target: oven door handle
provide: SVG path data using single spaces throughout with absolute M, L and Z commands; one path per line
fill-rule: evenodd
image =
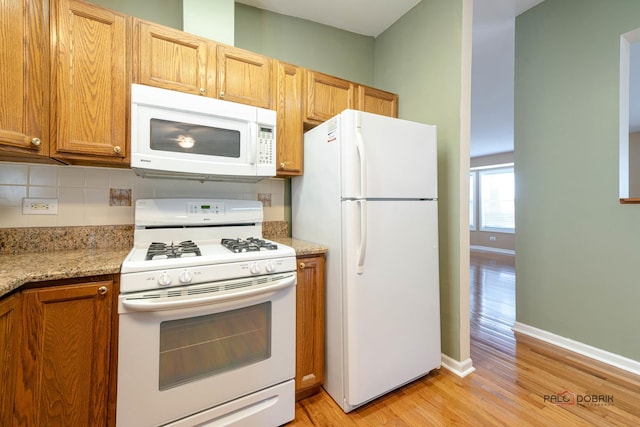
M 277 291 L 292 286 L 296 284 L 296 275 L 291 276 L 264 287 L 242 290 L 227 294 L 202 296 L 202 294 L 193 298 L 183 299 L 178 299 L 174 301 L 159 301 L 153 298 L 147 299 L 133 299 L 129 300 L 125 299 L 122 302 L 122 306 L 132 311 L 153 311 L 186 308 L 241 299 L 245 299 Z

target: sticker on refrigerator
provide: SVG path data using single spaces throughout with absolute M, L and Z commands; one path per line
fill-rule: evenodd
M 327 124 L 327 143 L 330 143 L 336 140 L 337 124 L 337 120 L 335 119 L 331 119 Z

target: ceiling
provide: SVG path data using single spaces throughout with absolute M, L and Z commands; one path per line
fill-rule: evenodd
M 236 2 L 285 15 L 301 18 L 364 35 L 377 37 L 396 21 L 422 0 L 325 0 L 321 1 L 313 0 L 236 0 Z M 504 7 L 516 16 L 544 0 L 504 0 Z M 482 0 L 474 0 L 474 8 L 482 5 Z
M 515 24 L 515 16 L 542 2 L 544 0 L 474 0 L 472 78 L 472 92 L 471 157 L 513 151 L 513 79 Z M 309 0 L 236 0 L 237 2 L 285 15 L 297 17 L 363 35 L 377 37 L 422 0 Z
M 285 15 L 301 18 L 326 25 L 364 35 L 377 37 L 402 16 L 421 1 L 418 0 L 294 0 L 236 0 L 236 2 Z

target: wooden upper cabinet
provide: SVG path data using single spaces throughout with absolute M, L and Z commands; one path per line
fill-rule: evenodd
M 393 93 L 388 92 L 366 86 L 360 85 L 358 88 L 358 98 L 357 109 L 363 111 L 398 118 L 398 95 Z
M 21 153 L 47 156 L 49 152 L 48 102 L 49 88 L 48 74 L 49 70 L 49 35 L 48 2 L 44 0 L 0 0 L 0 151 L 17 154 Z
M 108 426 L 112 331 L 112 311 L 116 290 L 113 280 L 28 290 L 22 292 L 22 318 L 19 367 L 16 384 L 15 413 L 15 425 L 44 426 L 57 425 Z
M 204 95 L 210 97 L 217 97 L 216 88 L 216 43 L 212 41 L 168 27 L 138 19 L 134 19 L 133 56 L 133 82 L 188 93 Z
M 273 95 L 272 59 L 246 50 L 222 44 L 175 29 L 138 19 L 134 19 L 133 53 L 133 82 L 182 92 L 202 95 L 265 108 L 274 108 Z
M 219 92 L 218 97 L 222 99 L 269 109 L 273 108 L 273 97 L 272 60 L 265 56 L 231 46 L 219 44 L 217 48 L 217 63 Z
M 276 69 L 276 100 L 277 122 L 277 159 L 276 166 L 277 176 L 283 177 L 301 175 L 303 168 L 303 119 L 302 115 L 303 103 L 303 69 L 286 63 L 277 62 Z
M 56 41 L 54 45 L 54 74 L 52 94 L 54 100 L 51 113 L 53 117 L 51 157 L 59 158 L 68 163 L 103 163 L 126 166 L 129 162 L 127 145 L 130 77 L 128 71 L 128 20 L 126 15 L 76 0 L 58 0 L 52 3 L 52 23 L 55 27 Z
M 306 115 L 305 120 L 313 124 L 318 124 L 327 120 L 346 109 L 351 109 L 355 108 L 355 86 L 352 82 L 325 74 L 310 70 L 306 70 Z

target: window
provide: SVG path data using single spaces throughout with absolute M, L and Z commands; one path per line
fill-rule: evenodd
M 514 204 L 514 171 L 513 166 L 505 167 L 488 168 L 471 171 L 470 186 L 470 226 L 472 230 L 513 233 L 515 229 Z M 476 217 L 480 226 L 476 226 Z

